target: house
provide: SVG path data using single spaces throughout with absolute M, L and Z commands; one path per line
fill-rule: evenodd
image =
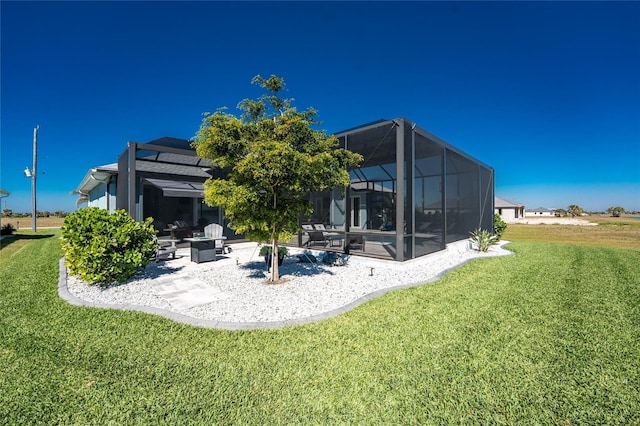
M 345 251 L 357 246 L 352 254 L 404 261 L 445 249 L 447 244 L 469 238 L 469 232 L 479 228 L 493 229 L 494 196 L 494 170 L 486 165 L 404 118 L 381 120 L 334 134 L 342 147 L 363 155 L 364 163 L 350 171 L 351 183 L 348 187 L 308 194 L 314 209 L 312 217 L 300 218 L 300 223 L 322 224 L 329 236 L 326 250 Z M 224 226 L 225 234 L 229 239 L 242 238 L 229 229 L 222 209 L 203 204 L 203 183 L 207 178 L 224 176 L 224 171 L 214 166 L 207 160 L 198 158 L 187 140 L 166 137 L 145 143 L 129 142 L 117 163 L 91 169 L 76 191 L 92 205 L 110 209 L 126 209 L 137 221 L 152 216 L 158 232 L 165 232 L 168 224 L 181 220 L 198 229 L 209 223 L 218 223 Z M 301 232 L 289 244 L 304 247 L 305 235 Z
M 503 221 L 507 222 L 513 222 L 518 220 L 524 218 L 525 214 L 525 205 L 508 199 L 497 196 L 495 196 L 494 206 L 495 208 L 495 214 L 497 214 L 501 217 Z
M 528 217 L 554 217 L 555 215 L 555 210 L 549 209 L 542 207 L 537 207 L 539 208 L 527 209 L 525 211 L 525 216 Z
M 186 223 L 192 228 L 202 230 L 209 223 L 225 224 L 220 208 L 207 206 L 203 201 L 203 183 L 207 178 L 221 176 L 222 172 L 217 168 L 212 167 L 210 161 L 198 158 L 189 140 L 168 137 L 164 137 L 145 143 L 129 142 L 116 163 L 104 165 L 89 170 L 75 191 L 80 196 L 79 203 L 86 202 L 88 206 L 104 208 L 110 211 L 121 209 L 128 211 L 135 219 L 140 221 L 148 217 L 154 217 L 154 226 L 160 235 L 169 234 L 169 225 L 173 225 L 177 222 Z M 226 227 L 225 235 L 230 239 L 242 238 Z

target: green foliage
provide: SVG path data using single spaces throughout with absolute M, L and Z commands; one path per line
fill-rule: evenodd
M 260 250 L 259 253 L 260 256 L 264 256 L 272 253 L 274 248 L 270 245 L 263 245 Z M 280 246 L 279 248 L 278 246 L 278 257 L 280 258 L 284 258 L 288 256 L 289 254 L 287 247 Z
M 108 284 L 114 282 L 123 282 L 134 275 L 139 268 L 146 266 L 154 254 L 158 244 L 154 240 L 155 232 L 152 225 L 152 218 L 148 218 L 142 223 L 137 223 L 125 210 L 119 210 L 111 214 L 106 210 L 95 207 L 89 207 L 80 209 L 68 215 L 61 229 L 62 233 L 61 243 L 66 259 L 65 265 L 69 268 L 70 273 L 90 283 Z
M 3 225 L 1 229 L 0 230 L 0 235 L 6 236 L 7 235 L 12 235 L 15 231 L 15 229 L 12 224 L 8 223 L 8 224 Z
M 487 252 L 490 246 L 499 243 L 499 237 L 493 234 L 486 230 L 482 229 L 476 229 L 470 233 L 471 235 L 471 240 L 477 247 L 479 251 L 483 252 Z
M 520 241 L 510 244 L 517 255 L 473 261 L 428 285 L 388 293 L 336 317 L 301 326 L 291 326 L 273 330 L 229 331 L 190 326 L 140 312 L 76 307 L 61 300 L 57 293 L 59 248 L 58 230 L 47 230 L 12 244 L 23 244 L 13 257 L 2 250 L 0 257 L 0 425 L 239 424 L 352 424 L 427 425 L 431 424 L 570 425 L 640 425 L 640 323 L 638 319 L 640 300 L 640 251 Z
M 607 209 L 607 213 L 614 217 L 619 217 L 623 214 L 625 213 L 625 209 L 622 207 L 619 206 L 615 207 L 610 207 Z
M 584 209 L 581 207 L 577 205 L 571 205 L 569 206 L 568 207 L 567 212 L 573 217 L 582 215 L 584 213 Z
M 502 239 L 502 236 L 508 226 L 506 222 L 505 223 L 499 214 L 495 214 L 494 217 L 494 231 L 496 236 L 499 240 Z
M 557 217 L 565 217 L 567 215 L 567 211 L 561 208 L 557 209 L 556 208 L 554 215 Z
M 279 92 L 284 89 L 284 80 L 276 76 L 265 79 L 258 75 L 251 82 L 259 85 L 268 92 L 256 100 L 244 99 L 237 107 L 244 113 L 238 118 L 222 109 L 205 117 L 193 143 L 199 157 L 209 159 L 216 164 L 229 170 L 226 179 L 211 179 L 205 182 L 205 202 L 210 205 L 221 206 L 230 222 L 229 227 L 255 241 L 272 241 L 275 247 L 278 241 L 290 240 L 299 230 L 298 218 L 302 215 L 309 216 L 312 212 L 312 205 L 306 198 L 309 192 L 347 186 L 350 180 L 347 168 L 356 166 L 363 160 L 360 155 L 338 147 L 338 139 L 315 128 L 319 123 L 316 119 L 317 112 L 311 108 L 300 113 L 291 104 L 292 100 L 279 97 Z M 277 280 L 277 267 L 271 280 Z

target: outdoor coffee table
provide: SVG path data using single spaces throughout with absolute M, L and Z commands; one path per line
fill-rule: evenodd
M 190 242 L 191 248 L 191 262 L 200 263 L 210 261 L 217 261 L 216 246 L 216 241 L 222 241 L 226 239 L 226 237 L 209 238 L 205 237 L 200 237 L 196 238 L 185 238 L 184 240 Z

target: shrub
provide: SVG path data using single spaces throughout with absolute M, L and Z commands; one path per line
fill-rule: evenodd
M 272 252 L 272 246 L 270 245 L 263 245 L 260 250 L 259 253 L 260 256 L 264 256 L 268 254 L 270 255 Z M 279 246 L 278 249 L 278 256 L 283 259 L 289 255 L 289 253 L 287 247 Z
M 503 220 L 499 214 L 495 214 L 494 217 L 494 230 L 495 234 L 499 241 L 501 239 L 503 234 L 507 228 L 507 223 L 503 221 Z
M 483 252 L 487 252 L 490 246 L 499 243 L 499 238 L 495 235 L 486 230 L 481 229 L 477 229 L 471 233 L 471 241 L 476 244 L 479 251 Z
M 8 224 L 3 225 L 1 229 L 0 230 L 0 235 L 12 235 L 15 231 L 15 229 L 12 224 L 8 223 Z
M 155 232 L 152 225 L 152 218 L 148 218 L 142 223 L 137 223 L 125 210 L 119 210 L 111 214 L 106 210 L 95 207 L 90 207 L 81 209 L 66 216 L 65 221 L 61 229 L 62 234 L 61 243 L 66 259 L 65 264 L 69 269 L 70 274 L 74 275 L 90 283 L 106 284 L 114 282 L 123 282 L 132 277 L 139 268 L 146 266 L 155 253 L 158 244 L 154 241 Z

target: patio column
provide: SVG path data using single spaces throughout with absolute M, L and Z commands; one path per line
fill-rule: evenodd
M 396 188 L 396 261 L 404 261 L 404 230 L 405 208 L 405 178 L 404 141 L 405 121 L 402 119 L 394 121 L 398 127 L 396 131 L 396 179 L 397 183 Z

